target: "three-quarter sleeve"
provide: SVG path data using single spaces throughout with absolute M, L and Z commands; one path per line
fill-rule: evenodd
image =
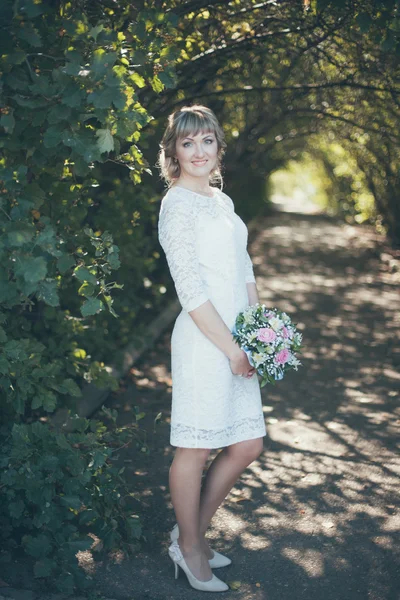
M 247 250 L 246 249 L 245 262 L 245 282 L 248 283 L 252 282 L 256 283 L 256 280 L 254 274 L 253 268 L 252 261 Z
M 168 195 L 163 200 L 159 216 L 158 227 L 158 236 L 160 244 L 164 250 L 169 268 L 175 287 L 179 301 L 183 309 L 188 312 L 195 309 L 209 299 L 200 275 L 199 264 L 196 250 L 195 217 L 191 199 L 182 196 Z

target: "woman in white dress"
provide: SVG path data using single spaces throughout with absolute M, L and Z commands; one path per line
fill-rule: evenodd
M 244 351 L 237 345 L 231 333 L 237 314 L 248 306 L 259 301 L 252 263 L 247 250 L 247 227 L 236 213 L 231 198 L 210 183 L 222 180 L 220 172 L 221 160 L 226 146 L 222 129 L 213 112 L 207 107 L 196 105 L 181 108 L 170 115 L 162 141 L 158 164 L 169 188 L 162 200 L 158 225 L 158 233 L 182 309 L 175 322 L 171 338 L 172 406 L 171 417 L 171 444 L 177 447 L 170 471 L 170 491 L 177 522 L 170 534 L 172 543 L 168 552 L 175 565 L 175 577 L 183 569 L 192 587 L 206 591 L 224 591 L 229 587 L 214 575 L 210 569 L 230 565 L 231 559 L 212 550 L 205 539 L 206 531 L 214 514 L 245 468 L 259 456 L 263 448 L 263 437 L 266 433 L 258 378 Z M 202 474 L 211 449 L 222 449 L 211 463 L 201 489 Z

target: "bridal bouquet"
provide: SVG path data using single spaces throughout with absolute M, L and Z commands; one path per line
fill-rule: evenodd
M 261 387 L 269 383 L 274 384 L 276 380 L 281 380 L 286 372 L 291 369 L 297 370 L 301 363 L 296 357 L 296 352 L 300 352 L 302 340 L 302 334 L 297 331 L 289 316 L 284 312 L 275 308 L 269 309 L 263 304 L 256 303 L 238 314 L 232 333 L 235 340 L 248 356 L 248 360 L 262 378 Z

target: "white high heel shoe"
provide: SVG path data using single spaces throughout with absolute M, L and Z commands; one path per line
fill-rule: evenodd
M 209 560 L 209 564 L 211 568 L 219 568 L 227 566 L 233 562 L 229 558 L 213 550 L 214 556 Z M 179 528 L 177 523 L 173 528 L 170 533 L 171 542 L 177 541 L 179 537 Z
M 183 570 L 186 575 L 190 585 L 195 589 L 202 591 L 213 592 L 221 592 L 229 590 L 229 586 L 218 578 L 213 574 L 212 578 L 207 581 L 203 581 L 199 580 L 193 575 L 185 561 L 181 552 L 178 542 L 174 541 L 168 549 L 169 556 L 173 560 L 175 568 L 175 579 L 177 579 L 179 575 L 179 567 Z

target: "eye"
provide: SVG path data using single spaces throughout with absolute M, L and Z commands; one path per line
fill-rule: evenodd
M 183 147 L 187 147 L 187 145 L 190 145 L 190 142 L 185 142 L 183 145 Z
M 214 140 L 210 138 L 209 138 L 205 140 L 207 143 L 213 143 Z

